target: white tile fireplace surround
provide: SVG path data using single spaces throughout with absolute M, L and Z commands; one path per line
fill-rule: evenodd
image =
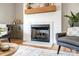
M 25 40 L 24 44 L 37 45 L 42 46 L 51 47 L 55 42 L 56 44 L 56 40 L 55 37 L 56 33 L 61 32 L 62 28 L 61 29 L 62 25 L 61 27 L 62 23 L 61 16 L 61 4 L 59 3 L 56 4 L 57 10 L 58 11 L 54 12 L 41 13 L 33 14 L 24 14 L 24 42 Z M 45 24 L 49 24 L 50 26 L 50 42 L 49 43 L 45 42 L 41 42 L 37 41 L 39 42 L 35 41 L 31 41 L 31 25 L 35 25 L 36 24 L 41 24 L 39 25 Z

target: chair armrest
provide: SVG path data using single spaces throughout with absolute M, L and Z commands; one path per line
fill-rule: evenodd
M 56 39 L 58 42 L 58 38 L 66 36 L 66 33 L 57 33 L 56 35 Z
M 57 37 L 61 37 L 66 36 L 66 33 L 57 33 L 56 35 Z

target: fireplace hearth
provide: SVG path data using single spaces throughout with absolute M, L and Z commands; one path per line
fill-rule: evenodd
M 32 25 L 31 28 L 31 40 L 34 41 L 45 42 L 49 42 L 50 40 L 50 25 L 49 24 L 46 24 L 42 25 Z

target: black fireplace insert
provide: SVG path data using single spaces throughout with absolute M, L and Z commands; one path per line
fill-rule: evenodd
M 31 40 L 34 41 L 47 42 L 51 41 L 50 40 L 50 25 L 48 24 L 45 24 L 41 25 L 32 25 L 31 28 Z

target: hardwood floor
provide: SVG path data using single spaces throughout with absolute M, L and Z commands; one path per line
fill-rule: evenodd
M 11 41 L 11 43 L 22 44 L 23 42 L 23 40 L 21 39 L 10 39 Z M 8 40 L 1 40 L 1 42 L 8 42 Z
M 14 43 L 19 44 L 23 44 L 23 40 L 21 39 L 11 39 L 11 42 Z

